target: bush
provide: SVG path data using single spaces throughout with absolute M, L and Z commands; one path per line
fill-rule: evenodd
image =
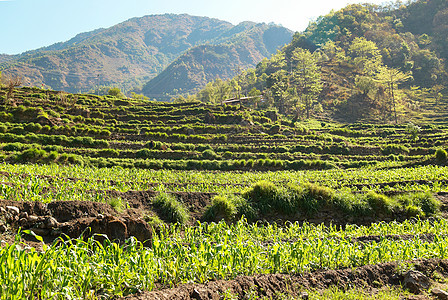
M 277 193 L 277 189 L 275 185 L 271 182 L 265 181 L 259 181 L 251 188 L 242 193 L 242 197 L 252 202 L 263 212 L 268 211 L 274 198 L 275 198 Z
M 434 215 L 439 211 L 441 205 L 439 201 L 433 197 L 432 193 L 426 192 L 428 193 L 418 193 L 409 195 L 410 199 L 412 203 L 421 208 L 422 211 L 424 212 L 425 216 L 429 216 Z
M 114 149 L 103 149 L 98 151 L 98 155 L 102 157 L 118 157 L 119 155 L 119 151 Z
M 10 143 L 3 146 L 2 150 L 7 151 L 21 151 L 30 147 L 26 144 L 18 143 Z
M 350 215 L 355 216 L 364 216 L 371 212 L 371 208 L 365 198 L 353 193 L 349 192 L 340 192 L 335 195 L 333 200 L 333 204 L 342 211 Z
M 228 222 L 233 221 L 237 212 L 237 209 L 230 196 L 226 195 L 216 195 L 212 200 L 212 204 L 207 209 L 204 214 L 202 218 L 205 221 L 214 221 L 218 222 L 222 219 Z
M 435 153 L 435 157 L 436 159 L 439 163 L 443 163 L 447 161 L 447 157 L 448 155 L 446 150 L 442 149 L 437 149 Z
M 34 148 L 30 148 L 30 149 L 25 150 L 21 153 L 17 157 L 20 162 L 24 162 L 37 161 L 45 157 L 47 153 L 46 152 L 45 150 L 38 149 Z
M 388 214 L 392 213 L 396 205 L 395 204 L 392 199 L 384 195 L 378 194 L 374 192 L 371 191 L 365 195 L 365 197 L 368 203 L 375 213 L 383 213 Z
M 392 145 L 387 145 L 386 147 L 382 149 L 382 153 L 385 155 L 396 154 L 405 154 L 409 153 L 409 149 L 405 146 L 400 144 L 390 144 Z
M 162 218 L 169 222 L 174 223 L 184 224 L 188 221 L 189 217 L 189 213 L 187 209 L 172 195 L 168 194 L 164 192 L 160 192 L 152 201 L 154 205 L 159 211 Z
M 297 199 L 297 204 L 299 209 L 309 215 L 316 213 L 318 210 L 327 204 L 330 204 L 335 195 L 333 190 L 329 188 L 320 186 L 315 184 L 307 183 L 303 186 L 290 185 L 289 188 L 295 191 Z
M 219 158 L 219 154 L 218 156 L 212 149 L 207 149 L 203 151 L 201 155 L 203 157 L 201 158 L 210 159 L 214 159 Z

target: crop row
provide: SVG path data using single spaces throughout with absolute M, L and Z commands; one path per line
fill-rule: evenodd
M 251 225 L 242 220 L 233 225 L 223 223 L 199 224 L 193 227 L 163 227 L 153 238 L 151 247 L 145 248 L 132 238 L 121 246 L 107 240 L 102 244 L 92 239 L 86 241 L 80 240 L 59 241 L 41 252 L 32 249 L 24 250 L 18 242 L 0 248 L 0 299 L 85 299 L 128 295 L 143 290 L 153 290 L 159 287 L 170 287 L 183 282 L 204 282 L 217 279 L 230 279 L 240 275 L 272 273 L 296 273 L 325 268 L 353 267 L 389 261 L 448 257 L 448 226 L 446 221 L 384 224 L 375 224 L 370 227 L 348 227 L 343 230 L 333 227 L 291 224 L 284 227 Z M 412 239 L 401 240 L 384 238 L 367 243 L 356 241 L 354 237 L 367 234 L 380 235 L 406 233 L 434 233 L 434 241 L 425 241 L 416 236 Z M 285 237 L 293 237 L 295 241 L 284 241 Z
M 378 170 L 365 168 L 347 171 L 335 170 L 312 171 L 234 172 L 187 171 L 130 169 L 117 167 L 111 168 L 100 168 L 84 166 L 35 165 L 14 165 L 3 163 L 0 167 L 0 181 L 4 183 L 2 187 L 2 198 L 20 201 L 20 195 L 38 194 L 34 190 L 52 189 L 60 196 L 49 197 L 46 201 L 71 198 L 82 199 L 74 190 L 118 190 L 124 192 L 130 190 L 145 190 L 152 188 L 159 190 L 224 193 L 240 193 L 248 187 L 261 180 L 269 181 L 279 185 L 294 184 L 303 184 L 307 182 L 313 182 L 333 189 L 354 191 L 363 190 L 373 190 L 380 192 L 395 189 L 411 191 L 427 191 L 438 192 L 448 190 L 445 183 L 448 179 L 448 167 L 426 166 L 407 168 Z M 383 183 L 394 182 L 392 187 Z M 23 191 L 17 188 L 19 186 L 23 187 Z M 16 187 L 9 187 L 9 183 Z M 82 180 L 72 180 L 77 178 Z

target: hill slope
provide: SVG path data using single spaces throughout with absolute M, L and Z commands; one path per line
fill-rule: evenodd
M 322 115 L 344 121 L 389 121 L 408 120 L 412 116 L 422 121 L 422 111 L 434 112 L 439 110 L 433 104 L 441 106 L 448 91 L 448 79 L 446 59 L 448 59 L 448 2 L 439 0 L 421 0 L 402 5 L 377 6 L 370 4 L 362 4 L 350 5 L 336 12 L 320 17 L 303 32 L 295 34 L 292 42 L 269 60 L 263 60 L 254 70 L 250 70 L 226 82 L 219 81 L 210 82 L 195 98 L 205 102 L 219 102 L 242 91 L 244 95 L 252 91 L 258 95 L 262 92 L 266 101 L 261 104 L 278 108 L 280 112 L 299 118 L 311 115 Z M 313 74 L 320 78 L 313 85 Z M 305 70 L 316 68 L 313 72 L 306 74 Z M 235 89 L 235 80 L 240 86 Z M 388 72 L 397 74 L 388 76 Z
M 16 74 L 24 77 L 24 84 L 31 86 L 40 86 L 44 84 L 54 89 L 72 92 L 79 91 L 87 91 L 99 86 L 118 86 L 124 90 L 128 90 L 145 82 L 157 75 L 161 71 L 183 53 L 192 47 L 205 44 L 219 44 L 235 38 L 238 35 L 245 36 L 245 27 L 241 29 L 227 22 L 215 19 L 185 15 L 164 14 L 134 18 L 109 28 L 80 34 L 67 42 L 59 43 L 43 48 L 23 53 L 6 62 L 0 63 L 0 70 L 8 74 Z
M 269 57 L 281 47 L 291 41 L 291 31 L 282 27 L 244 22 L 235 27 L 240 33 L 234 35 L 225 43 L 218 45 L 202 45 L 190 49 L 171 64 L 162 72 L 146 84 L 143 88 L 143 93 L 148 96 L 167 99 L 180 93 L 190 93 L 205 86 L 207 82 L 217 78 L 226 79 L 233 77 L 239 70 L 253 67 L 265 57 Z

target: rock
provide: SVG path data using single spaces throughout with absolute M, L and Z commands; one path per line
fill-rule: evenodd
M 11 214 L 14 216 L 19 215 L 20 211 L 18 207 L 14 206 L 6 206 L 6 210 Z
M 101 220 L 97 219 L 92 220 L 89 226 L 92 230 L 92 233 L 97 234 L 106 234 L 110 240 L 117 240 L 121 242 L 124 242 L 127 236 L 127 227 L 125 223 L 121 220 L 115 217 L 111 216 L 107 216 Z
M 301 295 L 301 299 L 308 300 L 309 298 L 309 294 L 306 292 L 302 292 Z
M 46 217 L 46 219 L 44 221 L 45 228 L 50 229 L 58 227 L 59 225 L 58 221 L 54 218 L 50 216 L 48 217 Z
M 419 271 L 410 270 L 404 274 L 404 279 L 403 283 L 404 287 L 408 289 L 411 293 L 418 294 L 425 290 L 429 288 L 431 284 L 429 278 Z
M 29 215 L 27 219 L 29 221 L 27 222 L 34 223 L 39 221 L 39 217 L 33 215 Z
M 128 236 L 133 236 L 138 240 L 144 244 L 144 245 L 149 247 L 151 245 L 152 239 L 152 229 L 144 220 L 140 219 L 134 219 L 128 218 L 130 219 L 126 219 L 127 232 Z
M 5 208 L 1 207 L 0 208 L 0 215 L 5 215 L 6 213 L 6 212 Z
M 26 212 L 21 212 L 19 215 L 19 219 L 24 219 L 22 218 L 27 219 L 28 217 L 28 213 Z
M 448 299 L 448 292 L 445 291 L 438 288 L 434 288 L 433 290 L 432 288 L 431 294 L 436 297 L 438 298 L 436 299 L 444 300 Z
M 4 234 L 2 233 L 6 232 L 7 229 L 5 225 L 3 224 L 1 224 L 0 227 L 0 234 Z

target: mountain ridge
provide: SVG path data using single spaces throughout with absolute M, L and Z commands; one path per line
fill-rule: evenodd
M 7 74 L 19 75 L 24 77 L 24 84 L 31 86 L 43 86 L 70 92 L 85 92 L 103 86 L 117 86 L 124 90 L 131 90 L 142 85 L 158 74 L 177 58 L 191 48 L 199 45 L 235 42 L 250 26 L 251 22 L 239 24 L 235 26 L 228 22 L 212 18 L 193 16 L 186 14 L 159 14 L 130 19 L 108 28 L 102 28 L 87 32 L 81 33 L 69 40 L 13 56 L 6 56 L 0 59 L 0 70 Z

